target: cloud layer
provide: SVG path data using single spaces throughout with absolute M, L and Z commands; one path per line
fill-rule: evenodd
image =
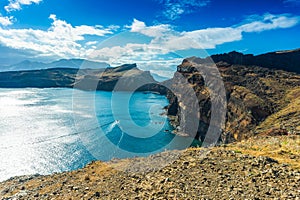
M 4 29 L 0 27 L 0 43 L 1 45 L 15 49 L 27 50 L 33 52 L 35 52 L 36 56 L 45 57 L 45 56 L 74 57 L 80 57 L 84 55 L 87 49 L 86 50 L 84 45 L 89 41 L 85 41 L 85 36 L 90 35 L 101 37 L 112 34 L 112 29 L 99 26 L 91 26 L 83 25 L 74 27 L 70 24 L 65 21 L 57 19 L 55 15 L 50 15 L 49 19 L 53 20 L 53 21 L 49 29 L 45 31 L 36 29 Z M 83 45 L 78 42 L 82 41 Z
M 153 38 L 149 44 L 153 49 L 161 47 L 160 48 L 167 52 L 190 49 L 212 49 L 219 45 L 229 42 L 240 41 L 243 37 L 243 33 L 249 33 L 266 31 L 276 29 L 280 29 L 292 27 L 298 24 L 300 20 L 299 16 L 264 14 L 266 15 L 260 16 L 256 16 L 255 21 L 251 21 L 244 24 L 230 27 L 218 28 L 210 28 L 185 32 L 177 32 L 171 29 L 171 25 L 146 26 L 143 22 L 136 20 L 133 21 L 130 31 L 139 33 Z
M 147 26 L 144 22 L 134 19 L 131 26 L 127 26 L 130 32 L 140 34 L 151 38 L 150 42 L 146 43 L 138 43 L 130 42 L 124 45 L 110 47 L 98 48 L 91 53 L 88 57 L 96 60 L 100 60 L 102 59 L 110 63 L 120 62 L 120 64 L 130 62 L 140 62 L 144 66 L 153 66 L 148 69 L 154 69 L 154 66 L 159 66 L 160 75 L 166 76 L 166 72 L 173 70 L 175 62 L 178 64 L 180 59 L 166 56 L 161 60 L 161 55 L 168 55 L 179 50 L 202 49 L 213 49 L 222 44 L 242 40 L 244 33 L 254 33 L 271 30 L 289 28 L 298 24 L 300 20 L 299 16 L 265 14 L 262 16 L 251 16 L 246 23 L 241 24 L 230 27 L 219 28 L 219 27 L 190 31 L 177 32 L 171 25 L 163 24 L 151 26 Z
M 279 15 L 273 15 L 268 13 L 262 16 L 250 16 L 244 23 L 227 27 L 216 27 L 190 31 L 178 31 L 169 24 L 161 24 L 149 26 L 145 24 L 145 22 L 134 19 L 131 25 L 123 27 L 127 30 L 126 36 L 118 35 L 118 26 L 112 26 L 104 27 L 100 25 L 92 26 L 85 25 L 73 26 L 68 22 L 58 19 L 55 14 L 48 17 L 52 20 L 51 26 L 47 30 L 31 29 L 5 29 L 0 27 L 0 45 L 14 49 L 29 52 L 37 58 L 84 58 L 99 61 L 103 61 L 115 65 L 134 62 L 142 64 L 153 69 L 159 65 L 160 75 L 166 76 L 168 70 L 173 70 L 175 61 L 178 63 L 180 56 L 172 54 L 178 51 L 196 49 L 196 50 L 207 49 L 213 49 L 222 44 L 242 40 L 244 33 L 249 33 L 288 28 L 297 25 L 300 20 L 299 16 L 293 16 L 285 14 Z M 11 19 L 5 17 L 0 19 L 1 25 L 9 25 Z M 115 36 L 105 45 L 96 46 L 102 41 L 110 36 Z M 143 38 L 142 40 L 136 39 L 138 36 Z M 122 41 L 127 37 L 129 41 Z M 94 36 L 91 40 L 89 36 Z
M 9 3 L 6 7 L 5 5 L 5 10 L 9 12 L 17 10 L 21 10 L 23 5 L 39 4 L 39 3 L 43 1 L 41 0 L 9 0 Z
M 0 25 L 4 26 L 8 26 L 13 24 L 12 19 L 13 21 L 13 17 L 1 16 L 0 14 Z
M 122 51 L 136 55 L 143 54 L 143 56 L 149 55 L 164 54 L 180 50 L 197 49 L 212 49 L 219 45 L 229 42 L 238 41 L 243 38 L 243 33 L 260 32 L 269 30 L 287 28 L 295 26 L 299 21 L 299 16 L 279 15 L 265 14 L 264 16 L 255 16 L 255 21 L 251 21 L 237 26 L 218 28 L 219 27 L 190 31 L 177 32 L 170 24 L 162 24 L 151 26 L 147 26 L 144 22 L 134 19 L 131 25 L 126 27 L 130 32 L 140 34 L 150 38 L 149 43 L 142 43 L 128 42 L 126 45 L 103 48 L 97 50 L 100 57 L 107 57 L 109 56 L 116 57 L 118 53 Z M 94 26 L 81 25 L 75 27 L 65 21 L 59 19 L 54 15 L 50 15 L 49 19 L 54 20 L 47 31 L 35 29 L 6 29 L 0 28 L 0 44 L 15 49 L 26 49 L 38 52 L 40 56 L 56 55 L 64 57 L 81 57 L 86 55 L 86 52 L 91 50 L 91 46 L 97 45 L 97 41 L 91 41 L 86 39 L 86 35 L 92 35 L 100 38 L 114 34 L 115 26 L 105 27 L 100 25 Z M 0 23 L 4 25 L 9 25 L 11 18 L 5 17 L 0 17 Z

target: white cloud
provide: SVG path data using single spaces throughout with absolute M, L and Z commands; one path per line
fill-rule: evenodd
M 41 0 L 9 0 L 9 3 L 6 7 L 5 5 L 5 10 L 9 12 L 11 11 L 20 10 L 21 10 L 23 5 L 39 4 L 39 3 L 43 1 Z
M 13 24 L 12 19 L 13 21 L 13 17 L 1 16 L 0 14 L 0 24 L 3 26 L 8 26 Z
M 94 50 L 89 54 L 88 53 L 88 58 L 90 59 L 97 60 L 101 60 L 109 62 L 110 64 L 114 64 L 117 65 L 117 63 L 129 63 L 139 61 L 151 61 L 151 60 L 156 58 L 157 55 L 164 54 L 164 53 L 161 48 L 149 45 L 149 44 L 128 43 L 127 45 L 121 46 L 105 47 Z
M 55 15 L 50 15 L 50 19 L 54 20 L 53 21 L 50 28 L 46 31 L 42 30 L 26 29 L 2 29 L 0 26 L 0 43 L 1 45 L 15 49 L 27 50 L 34 51 L 39 56 L 77 57 L 85 56 L 86 50 L 79 42 L 80 41 L 85 42 L 85 35 L 91 35 L 101 37 L 114 33 L 108 28 L 105 28 L 101 26 L 89 26 L 85 25 L 72 27 L 72 25 L 62 20 L 58 20 Z
M 187 32 L 183 32 L 178 36 L 173 36 L 169 38 L 164 42 L 163 43 L 166 49 L 172 50 L 177 51 L 175 50 L 197 49 L 212 49 L 216 47 L 216 45 L 225 44 L 223 43 L 237 41 L 242 39 L 242 35 L 240 31 L 233 29 L 235 28 L 210 28 L 206 29 Z
M 98 44 L 98 41 L 90 41 L 85 44 L 85 45 L 90 46 Z
M 91 35 L 101 37 L 115 33 L 111 28 L 116 28 L 114 25 L 106 28 L 102 26 L 89 26 L 85 25 L 77 26 L 73 26 L 65 21 L 57 19 L 56 15 L 50 15 L 49 18 L 53 21 L 50 28 L 47 31 L 30 29 L 4 29 L 0 28 L 0 44 L 15 49 L 22 49 L 34 51 L 40 56 L 44 56 L 55 55 L 63 57 L 86 57 L 88 56 L 94 59 L 113 60 L 126 57 L 130 59 L 141 60 L 153 59 L 156 55 L 165 54 L 179 50 L 200 49 L 212 49 L 219 45 L 229 42 L 242 40 L 244 32 L 257 32 L 281 28 L 288 28 L 296 25 L 299 21 L 299 17 L 284 15 L 277 15 L 265 14 L 264 16 L 256 17 L 244 24 L 236 26 L 220 28 L 210 28 L 184 32 L 175 31 L 170 25 L 166 24 L 147 26 L 144 22 L 134 19 L 131 26 L 127 26 L 130 30 L 130 32 L 139 33 L 150 38 L 150 42 L 140 43 L 134 41 L 128 42 L 124 45 L 117 45 L 117 43 L 109 47 L 96 48 L 97 41 L 93 40 L 87 40 L 85 35 Z
M 117 65 L 136 62 L 140 65 L 142 69 L 147 69 L 164 76 L 171 74 L 176 66 L 181 60 L 180 56 L 169 56 L 173 53 L 180 50 L 201 49 L 212 49 L 221 44 L 242 40 L 245 33 L 287 28 L 292 27 L 299 23 L 300 19 L 298 16 L 266 14 L 262 16 L 251 16 L 247 21 L 235 26 L 219 28 L 219 27 L 188 31 L 178 32 L 170 24 L 164 24 L 149 26 L 141 21 L 134 19 L 130 26 L 125 26 L 130 30 L 126 34 L 132 35 L 116 35 L 103 43 L 104 37 L 114 34 L 118 26 L 112 26 L 104 27 L 99 25 L 93 26 L 82 25 L 80 26 L 73 26 L 65 21 L 59 19 L 54 15 L 48 16 L 53 22 L 48 30 L 28 29 L 5 29 L 0 27 L 0 45 L 14 49 L 21 50 L 34 53 L 38 57 L 42 58 L 49 57 L 73 58 L 75 57 L 107 62 L 112 65 Z M 92 35 L 92 37 L 87 37 L 87 35 Z M 101 41 L 96 41 L 98 37 Z
M 289 28 L 294 26 L 298 24 L 300 19 L 300 16 L 292 17 L 288 15 L 278 15 L 266 14 L 258 21 L 254 21 L 240 26 L 238 29 L 244 32 L 259 32 L 281 28 Z
M 134 19 L 132 24 L 131 26 L 127 26 L 128 29 L 129 27 L 131 32 L 135 32 L 143 34 L 150 37 L 160 37 L 165 33 L 171 31 L 170 25 L 162 24 L 163 25 L 149 26 L 145 26 L 147 25 L 143 22 L 136 19 Z
M 207 6 L 210 2 L 210 0 L 158 0 L 163 6 L 164 7 L 163 14 L 166 17 L 171 20 L 174 20 L 180 18 L 182 14 L 187 14 L 191 13 L 195 11 L 201 7 Z
M 177 58 L 172 58 L 163 60 L 158 60 L 158 55 L 165 55 L 179 50 L 200 49 L 212 49 L 219 45 L 230 42 L 238 41 L 243 39 L 243 33 L 248 32 L 258 32 L 276 29 L 280 29 L 292 27 L 299 23 L 300 19 L 299 16 L 277 15 L 266 14 L 262 16 L 253 18 L 252 20 L 240 25 L 222 28 L 210 28 L 184 32 L 180 32 L 173 30 L 171 26 L 167 24 L 148 26 L 143 21 L 134 20 L 131 26 L 126 26 L 130 28 L 130 32 L 140 33 L 151 38 L 151 41 L 147 43 L 127 43 L 126 45 L 120 46 L 106 47 L 94 50 L 90 56 L 91 59 L 99 60 L 103 59 L 111 64 L 119 65 L 118 64 L 135 62 L 140 63 L 141 68 L 151 70 L 151 71 L 165 77 L 171 74 L 174 70 L 175 63 L 179 63 Z M 166 70 L 162 70 L 164 65 Z
M 232 42 L 241 40 L 244 32 L 258 32 L 276 29 L 289 28 L 294 26 L 298 24 L 300 20 L 300 16 L 278 15 L 266 14 L 260 17 L 255 16 L 255 20 L 248 21 L 244 24 L 236 26 L 221 28 L 210 28 L 185 32 L 177 32 L 171 29 L 169 25 L 146 26 L 144 22 L 142 22 L 135 20 L 131 28 L 131 32 L 138 32 L 147 36 L 155 37 L 154 38 L 149 45 L 153 48 L 159 48 L 166 52 L 166 53 L 179 50 L 196 49 L 212 49 L 219 45 L 229 42 Z M 169 27 L 160 31 L 160 27 Z

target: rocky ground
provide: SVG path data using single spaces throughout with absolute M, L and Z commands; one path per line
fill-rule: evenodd
M 194 148 L 183 151 L 166 152 L 145 158 L 139 158 L 111 161 L 110 163 L 94 162 L 82 169 L 76 171 L 44 176 L 37 175 L 13 178 L 0 184 L 0 195 L 2 200 L 13 199 L 300 199 L 300 136 L 282 136 L 270 137 L 262 136 L 246 141 L 209 149 Z M 171 163 L 164 166 L 167 161 Z

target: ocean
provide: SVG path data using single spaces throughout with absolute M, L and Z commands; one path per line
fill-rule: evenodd
M 168 103 L 166 97 L 158 94 L 138 92 L 132 94 L 128 92 L 106 92 L 102 91 L 92 92 L 69 89 L 41 89 L 28 88 L 24 89 L 0 89 L 0 182 L 14 176 L 37 174 L 50 174 L 56 172 L 69 171 L 84 167 L 88 163 L 94 160 L 108 161 L 114 158 L 124 158 L 140 156 L 146 156 L 167 150 L 178 149 L 184 149 L 192 143 L 191 138 L 182 138 L 171 133 L 173 129 L 163 109 Z

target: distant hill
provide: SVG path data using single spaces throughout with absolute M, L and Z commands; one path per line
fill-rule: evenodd
M 221 62 L 225 62 L 229 64 L 241 65 L 248 66 L 258 66 L 267 68 L 272 69 L 276 69 L 300 73 L 300 48 L 294 50 L 280 51 L 263 54 L 255 56 L 252 54 L 244 54 L 234 51 L 229 53 L 219 54 L 213 55 L 204 59 L 197 59 L 197 63 L 210 63 L 211 59 L 216 63 Z
M 69 68 L 65 67 L 45 69 L 33 70 L 10 71 L 0 72 L 0 88 L 24 88 L 28 87 L 39 88 L 75 88 L 85 90 L 123 91 L 154 91 L 162 94 L 166 94 L 166 89 L 156 84 L 157 82 L 154 80 L 149 71 L 143 71 L 137 68 L 136 64 L 127 64 L 117 67 L 110 67 L 97 69 L 79 68 Z M 59 62 L 53 64 L 63 64 L 65 62 L 70 63 L 66 60 Z M 74 62 L 74 67 L 81 62 L 77 60 L 78 63 Z
M 96 62 L 83 59 L 63 59 L 49 63 L 37 62 L 26 60 L 19 63 L 8 66 L 2 66 L 0 67 L 0 71 L 4 72 L 5 71 L 12 71 L 31 70 L 36 70 L 54 68 L 73 68 L 80 69 L 78 68 L 85 69 L 97 69 L 109 67 L 110 65 L 104 62 Z

